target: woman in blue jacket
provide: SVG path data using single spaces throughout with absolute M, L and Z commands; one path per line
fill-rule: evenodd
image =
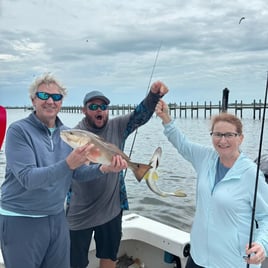
M 163 120 L 164 132 L 168 139 L 182 156 L 192 164 L 197 174 L 196 197 L 196 210 L 191 232 L 191 249 L 186 268 L 193 268 L 203 267 L 210 268 L 245 268 L 247 262 L 253 267 L 259 267 L 267 255 L 268 245 L 268 188 L 264 176 L 260 173 L 255 215 L 255 219 L 259 227 L 254 226 L 253 242 L 250 249 L 248 248 L 256 174 L 257 167 L 255 163 L 244 155 L 239 148 L 243 140 L 242 123 L 236 116 L 226 113 L 222 113 L 214 117 L 212 121 L 211 136 L 214 149 L 190 141 L 179 130 L 169 115 L 168 105 L 161 99 L 156 106 L 156 114 Z M 249 259 L 245 256 L 251 255 Z

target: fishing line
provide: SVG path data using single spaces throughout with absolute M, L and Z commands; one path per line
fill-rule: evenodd
M 155 59 L 152 70 L 149 81 L 147 89 L 147 90 L 145 95 L 146 97 L 150 89 L 150 86 L 152 79 L 154 73 L 158 58 L 160 50 L 162 45 L 162 41 L 161 40 L 159 47 L 158 47 Z M 134 136 L 130 150 L 129 157 L 130 158 L 132 154 L 134 146 L 135 143 L 138 130 L 138 127 L 135 131 Z M 127 169 L 126 169 L 124 174 L 124 178 L 126 177 Z
M 268 71 L 267 73 L 267 77 L 265 95 L 264 104 L 262 121 L 260 138 L 259 151 L 258 153 L 257 166 L 256 176 L 255 185 L 254 195 L 252 213 L 251 224 L 249 242 L 249 248 L 251 248 L 252 244 L 253 234 L 253 230 L 255 222 L 255 212 L 257 195 L 258 183 L 259 177 L 260 163 L 262 146 L 263 140 L 263 136 L 265 120 L 265 116 L 267 101 L 268 82 Z M 249 268 L 251 264 L 247 264 L 247 268 Z M 250 258 L 250 255 L 248 255 L 248 258 Z

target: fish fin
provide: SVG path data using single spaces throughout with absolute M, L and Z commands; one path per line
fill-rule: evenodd
M 159 177 L 157 171 L 153 170 L 155 171 L 150 171 L 149 169 L 143 177 L 145 180 L 148 180 L 151 174 L 152 179 L 157 180 L 158 180 Z
M 175 196 L 180 197 L 186 197 L 187 195 L 183 192 L 181 190 L 177 190 L 174 192 Z
M 152 168 L 152 166 L 145 164 L 130 162 L 128 166 L 129 166 L 129 167 L 133 172 L 137 180 L 140 182 L 145 175 L 147 172 L 148 174 L 148 170 Z
M 158 180 L 159 176 L 157 171 L 155 169 L 152 173 L 152 177 L 154 180 Z
M 148 180 L 149 179 L 150 171 L 147 171 L 143 178 L 146 180 Z

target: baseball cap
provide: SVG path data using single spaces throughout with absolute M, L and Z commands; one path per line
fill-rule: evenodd
M 102 92 L 94 90 L 95 91 L 92 91 L 86 94 L 83 101 L 83 104 L 86 105 L 87 103 L 88 102 L 93 99 L 100 99 L 104 101 L 107 105 L 111 102 L 110 101 Z

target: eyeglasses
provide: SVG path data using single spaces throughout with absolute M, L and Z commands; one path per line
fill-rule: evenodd
M 52 94 L 44 92 L 36 92 L 36 96 L 40 99 L 43 100 L 47 100 L 51 97 L 53 100 L 54 101 L 60 101 L 63 97 L 63 95 L 62 94 L 54 93 Z
M 100 104 L 102 105 L 92 103 L 87 106 L 89 110 L 95 111 L 99 108 L 103 111 L 107 110 L 108 106 L 107 104 Z
M 210 135 L 215 139 L 219 140 L 223 137 L 227 139 L 228 140 L 229 140 L 235 137 L 240 136 L 240 134 L 239 133 L 229 132 L 224 133 L 218 132 L 211 132 Z

